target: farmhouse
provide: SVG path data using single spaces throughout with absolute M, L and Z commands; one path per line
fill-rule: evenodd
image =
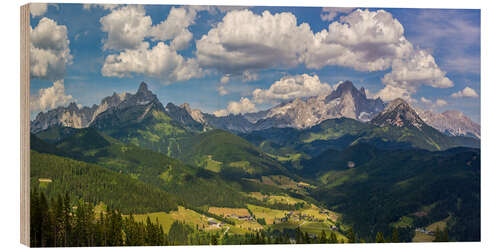
M 222 224 L 212 219 L 209 219 L 208 221 L 208 225 L 214 227 L 220 228 L 222 225 Z
M 238 219 L 243 220 L 250 220 L 253 218 L 250 216 L 238 216 Z
M 351 161 L 348 161 L 347 166 L 350 168 L 356 167 L 354 166 L 356 165 L 355 162 Z

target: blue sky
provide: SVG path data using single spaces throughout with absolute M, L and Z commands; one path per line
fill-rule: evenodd
M 65 106 L 72 102 L 86 106 L 99 103 L 102 98 L 116 92 L 135 92 L 140 82 L 145 81 L 164 105 L 170 102 L 178 105 L 187 102 L 194 108 L 219 115 L 249 112 L 268 108 L 287 99 L 321 94 L 332 89 L 339 81 L 350 80 L 359 88 L 366 87 L 369 96 L 387 101 L 397 97 L 404 97 L 414 106 L 439 112 L 452 109 L 460 110 L 476 122 L 480 120 L 480 10 L 337 8 L 271 7 L 229 8 L 157 5 L 106 6 L 73 4 L 41 5 L 32 7 L 31 25 L 32 29 L 32 52 L 31 107 L 32 115 L 59 106 Z

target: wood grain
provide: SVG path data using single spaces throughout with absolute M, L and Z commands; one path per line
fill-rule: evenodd
M 20 146 L 21 176 L 20 200 L 21 202 L 20 209 L 21 222 L 20 227 L 20 242 L 29 247 L 30 243 L 30 192 L 30 133 L 29 125 L 30 127 L 30 96 L 29 92 L 30 86 L 30 56 L 29 52 L 30 18 L 30 13 L 29 4 L 21 6 L 20 14 L 20 87 L 21 117 L 21 141 Z

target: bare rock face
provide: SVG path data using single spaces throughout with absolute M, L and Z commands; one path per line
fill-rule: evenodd
M 415 127 L 420 129 L 427 124 L 421 119 L 417 113 L 407 102 L 400 98 L 397 98 L 388 104 L 386 108 L 371 120 L 372 124 L 382 127 L 388 126 L 405 127 Z
M 369 121 L 373 117 L 378 113 L 384 109 L 384 103 L 379 99 L 371 99 L 367 98 L 363 87 L 359 91 L 350 81 L 346 81 L 337 87 L 337 89 L 328 94 L 304 99 L 297 99 L 270 109 L 263 119 L 271 119 L 285 121 L 280 127 L 293 127 L 301 129 L 308 128 L 316 125 L 327 119 L 331 119 L 345 117 L 365 122 Z
M 367 98 L 364 88 L 358 90 L 350 81 L 346 81 L 337 87 L 337 89 L 329 93 L 323 95 L 306 98 L 298 98 L 280 104 L 270 109 L 252 113 L 248 113 L 241 115 L 230 115 L 222 117 L 216 117 L 210 114 L 205 114 L 200 111 L 194 110 L 190 110 L 189 106 L 185 104 L 181 105 L 191 116 L 195 120 L 211 127 L 241 132 L 246 132 L 265 129 L 273 127 L 281 128 L 286 127 L 291 127 L 301 129 L 312 127 L 328 119 L 346 117 L 360 121 L 367 122 L 378 113 L 384 109 L 384 104 L 381 99 L 371 99 Z
M 442 113 L 435 113 L 431 111 L 425 110 L 416 110 L 424 122 L 438 130 L 443 133 L 455 136 L 467 136 L 474 137 L 480 140 L 480 125 L 474 122 L 469 118 L 461 112 L 456 110 L 449 110 Z
M 174 120 L 182 124 L 183 126 L 192 128 L 196 130 L 202 130 L 206 124 L 203 120 L 203 117 L 198 117 L 196 111 L 191 110 L 189 104 L 185 103 L 179 106 L 172 103 L 168 103 L 165 107 L 165 111 L 168 116 Z M 198 120 L 193 119 L 197 118 Z
M 75 103 L 71 103 L 66 107 L 61 107 L 45 112 L 40 112 L 37 116 L 31 123 L 30 130 L 33 134 L 53 126 L 60 126 L 76 128 L 86 128 L 96 121 L 100 115 L 113 109 L 121 109 L 136 105 L 145 105 L 154 102 L 158 102 L 157 98 L 147 87 L 146 83 L 142 82 L 136 94 L 123 93 L 121 94 L 113 93 L 113 95 L 104 98 L 99 105 L 94 105 L 91 107 L 85 107 L 79 108 Z
M 80 109 L 75 103 L 71 103 L 66 107 L 59 107 L 55 109 L 44 112 L 40 112 L 36 117 L 30 124 L 30 132 L 35 133 L 41 131 L 53 126 L 63 126 L 77 128 L 84 128 L 88 126 L 93 119 L 93 115 L 98 108 L 98 106 L 94 105 L 91 107 L 84 107 Z
M 194 120 L 201 124 L 205 124 L 206 123 L 203 113 L 198 109 L 191 109 L 190 105 L 187 103 L 183 103 L 185 104 L 182 104 L 178 107 L 185 109 L 189 114 L 192 118 Z

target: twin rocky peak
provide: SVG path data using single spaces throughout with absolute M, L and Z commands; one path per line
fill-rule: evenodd
M 259 112 L 240 115 L 231 115 L 223 117 L 217 117 L 211 114 L 204 113 L 197 109 L 193 109 L 186 103 L 178 106 L 170 102 L 164 107 L 155 95 L 148 88 L 147 84 L 142 82 L 135 94 L 125 93 L 119 94 L 115 93 L 103 99 L 99 105 L 79 108 L 75 103 L 71 103 L 66 107 L 59 107 L 55 109 L 39 113 L 31 123 L 31 132 L 35 133 L 54 126 L 63 126 L 77 128 L 83 128 L 91 126 L 101 127 L 103 122 L 112 116 L 116 116 L 117 111 L 124 112 L 134 112 L 136 121 L 144 116 L 146 111 L 155 110 L 164 112 L 173 119 L 184 125 L 202 129 L 217 128 L 240 132 L 247 132 L 275 127 L 293 127 L 299 129 L 309 128 L 329 119 L 345 117 L 364 122 L 369 122 L 378 126 L 411 126 L 419 128 L 427 124 L 443 132 L 453 135 L 467 135 L 480 138 L 480 125 L 473 122 L 459 111 L 447 111 L 441 114 L 437 114 L 430 111 L 415 111 L 405 100 L 398 98 L 386 105 L 380 98 L 372 99 L 367 97 L 364 88 L 357 89 L 351 81 L 345 81 L 330 93 L 306 98 L 298 98 Z M 140 113 L 133 107 L 145 107 Z M 114 119 L 114 123 L 121 123 L 124 119 Z M 452 112 L 456 115 L 445 115 Z

